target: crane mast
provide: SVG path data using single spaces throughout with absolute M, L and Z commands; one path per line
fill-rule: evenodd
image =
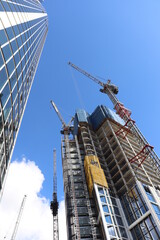
M 15 240 L 15 239 L 17 232 L 20 222 L 20 221 L 24 207 L 26 199 L 26 197 L 28 196 L 24 195 L 20 208 L 16 222 L 13 233 L 11 239 L 11 240 Z
M 157 173 L 160 174 L 160 160 L 154 151 L 152 146 L 149 145 L 149 144 L 143 135 L 140 131 L 138 127 L 136 126 L 135 121 L 131 119 L 131 112 L 129 109 L 125 108 L 124 104 L 120 102 L 116 96 L 115 96 L 118 92 L 118 87 L 114 86 L 116 85 L 111 84 L 111 82 L 109 79 L 106 84 L 102 82 L 98 79 L 85 71 L 77 66 L 70 62 L 67 63 L 73 68 L 89 78 L 93 81 L 98 84 L 103 88 L 99 90 L 102 91 L 100 92 L 107 94 L 113 104 L 114 108 L 115 109 L 117 114 L 123 119 L 125 123 L 125 127 L 128 127 L 135 136 L 140 143 L 147 151 L 150 155 L 156 165 L 157 169 Z
M 54 148 L 53 152 L 54 162 L 53 167 L 54 165 L 54 170 L 53 168 L 54 172 L 53 183 L 53 193 L 56 193 L 57 196 L 57 173 L 56 160 L 56 151 Z
M 59 235 L 58 218 L 58 209 L 57 192 L 57 176 L 56 159 L 56 151 L 54 148 L 53 153 L 53 174 L 54 172 L 53 179 L 53 201 L 51 201 L 50 205 L 51 211 L 52 209 L 53 219 L 53 240 L 59 240 Z

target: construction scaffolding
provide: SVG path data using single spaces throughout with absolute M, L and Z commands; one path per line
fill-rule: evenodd
M 81 154 L 82 150 L 82 146 L 79 143 L 77 138 L 73 139 L 69 139 L 67 134 L 62 141 L 62 158 L 63 168 L 64 184 L 65 200 L 67 208 L 68 239 L 82 239 L 88 237 L 94 240 L 99 239 L 100 235 L 98 234 L 98 230 L 96 222 L 96 215 L 92 208 L 87 187 L 85 178 L 84 169 L 83 158 Z

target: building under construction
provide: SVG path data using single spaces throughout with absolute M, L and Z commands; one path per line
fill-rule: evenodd
M 116 93 L 109 83 L 100 85 L 103 87 L 102 92 L 107 93 L 114 105 L 116 113 L 105 106 L 98 106 L 92 114 L 88 114 L 85 110 L 77 110 L 74 119 L 74 125 L 70 127 L 63 123 L 62 140 L 62 157 L 64 184 L 67 230 L 68 239 L 88 240 L 92 239 L 121 240 L 135 240 L 152 239 L 156 240 L 160 239 L 160 170 L 159 159 L 150 145 L 136 126 L 135 122 L 130 118 L 131 112 L 122 105 L 115 96 Z M 81 71 L 83 73 L 94 80 L 92 76 Z

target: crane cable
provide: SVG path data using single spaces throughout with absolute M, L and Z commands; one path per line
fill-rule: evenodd
M 75 76 L 71 67 L 69 67 L 70 69 L 71 74 L 74 85 L 78 99 L 80 104 L 81 108 L 85 109 L 85 105 L 83 100 L 82 95 L 80 91 L 80 89 L 78 85 L 78 81 L 76 80 Z

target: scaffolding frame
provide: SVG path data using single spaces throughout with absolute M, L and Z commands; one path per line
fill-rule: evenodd
M 147 144 L 135 155 L 135 156 L 130 159 L 129 160 L 130 163 L 132 163 L 136 161 L 140 161 L 139 165 L 137 166 L 140 167 L 145 160 L 153 149 L 153 147 Z
M 131 119 L 128 119 L 124 125 L 125 126 L 120 126 L 119 131 L 118 129 L 115 133 L 118 137 L 121 133 L 123 135 L 124 132 L 126 134 L 122 137 L 125 138 L 131 130 L 132 126 L 127 124 L 131 122 L 134 124 L 135 124 L 135 121 Z

